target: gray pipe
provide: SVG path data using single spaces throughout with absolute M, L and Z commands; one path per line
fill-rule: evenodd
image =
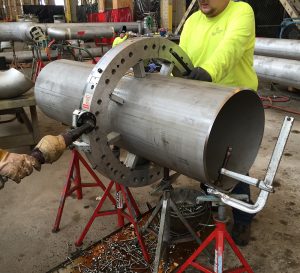
M 33 58 L 32 53 L 31 51 L 17 51 L 16 54 L 17 58 L 19 62 L 24 63 L 32 62 Z M 98 47 L 96 48 L 87 48 L 87 49 L 93 57 L 99 57 L 103 55 L 102 50 L 102 49 Z M 11 63 L 13 60 L 13 53 L 11 52 L 0 52 L 0 57 L 5 57 L 7 63 Z M 51 58 L 55 58 L 58 56 L 58 52 L 55 50 L 51 50 L 50 54 Z M 48 61 L 48 57 L 45 51 L 41 51 L 42 60 Z M 83 50 L 81 50 L 81 54 L 84 58 L 88 58 L 90 57 L 88 53 Z M 75 56 L 78 57 L 79 55 L 79 51 L 78 49 L 74 49 L 75 53 Z
M 269 57 L 259 56 L 255 56 L 254 61 L 254 67 L 257 74 L 260 79 L 266 80 L 288 86 L 291 86 L 296 88 L 300 88 L 300 61 Z
M 80 27 L 76 26 L 60 27 L 54 26 L 56 27 L 49 27 L 47 28 L 47 32 L 48 36 L 52 39 L 61 40 L 84 39 L 92 39 L 102 37 L 113 37 L 115 32 L 113 27 L 109 26 L 109 27 L 102 26 L 92 27 L 91 26 L 87 27 L 80 26 Z
M 17 70 L 13 68 L 3 72 L 0 72 L 0 99 L 7 99 L 19 96 L 29 90 L 34 85 L 33 82 L 22 73 Z
M 104 37 L 113 37 L 113 32 L 118 32 L 120 28 L 124 25 L 126 25 L 128 31 L 132 31 L 137 32 L 143 31 L 143 24 L 139 21 L 137 22 L 120 22 L 116 23 L 112 22 L 106 23 L 74 23 L 66 24 L 68 23 L 52 24 L 42 24 L 30 22 L 8 22 L 0 24 L 0 41 L 11 41 L 9 40 L 17 41 L 25 41 L 29 42 L 31 39 L 29 32 L 31 27 L 36 26 L 41 27 L 44 32 L 47 33 L 49 27 L 52 32 L 52 38 L 57 38 L 54 34 L 54 29 L 58 29 L 58 40 L 62 35 L 61 31 L 68 29 L 71 29 L 74 34 L 77 29 L 84 31 L 88 34 L 86 38 L 85 35 L 79 37 L 82 39 L 90 39 L 91 35 L 91 32 L 95 32 L 98 35 Z
M 16 51 L 16 55 L 18 62 L 26 63 L 28 62 L 32 62 L 33 58 L 32 53 L 31 51 Z M 13 61 L 13 52 L 1 52 L 0 55 L 0 57 L 4 57 L 6 58 L 6 62 L 8 63 Z M 52 49 L 50 54 L 52 58 L 56 58 L 57 56 L 57 51 Z M 47 53 L 46 55 L 45 51 L 41 51 L 41 55 L 43 60 L 48 60 Z
M 260 100 L 256 93 L 252 91 L 220 86 L 213 84 L 179 78 L 156 75 L 148 75 L 144 78 L 122 77 L 114 91 L 114 95 L 125 101 L 123 105 L 110 101 L 107 106 L 110 128 L 107 132 L 118 132 L 122 136 L 120 141 L 117 145 L 126 149 L 132 153 L 191 177 L 209 183 L 217 178 L 229 144 L 233 149 L 228 168 L 245 174 L 252 164 L 257 154 L 263 134 L 264 126 L 264 111 Z M 42 70 L 37 79 L 35 87 L 35 94 L 38 105 L 46 115 L 70 125 L 72 120 L 72 114 L 74 110 L 80 108 L 86 84 L 91 70 L 91 66 L 85 67 L 81 64 L 71 61 L 61 60 L 50 63 Z M 224 187 L 228 189 L 235 185 L 235 181 L 228 182 Z M 99 88 L 97 92 L 101 92 L 101 88 Z
M 88 77 L 94 66 L 95 65 L 61 59 L 50 63 L 40 72 L 35 84 L 35 96 L 37 104 L 41 105 L 43 112 L 49 114 L 49 116 L 66 124 L 71 125 L 72 116 L 73 110 L 70 114 L 70 109 L 74 110 L 80 108 L 80 101 L 83 94 L 83 89 L 86 83 Z
M 257 55 L 274 57 L 288 59 L 296 60 L 300 60 L 300 40 L 281 39 L 265 38 L 256 38 L 255 50 L 255 54 Z

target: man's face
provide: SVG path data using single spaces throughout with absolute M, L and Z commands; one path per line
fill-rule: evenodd
M 120 33 L 120 38 L 124 38 L 125 34 L 126 33 Z
M 231 0 L 198 0 L 199 5 L 200 9 L 206 16 L 211 17 L 217 16 L 219 14 L 225 9 L 230 1 Z

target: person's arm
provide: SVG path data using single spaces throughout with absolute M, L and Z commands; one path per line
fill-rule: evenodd
M 185 52 L 187 52 L 187 45 L 189 41 L 189 35 L 190 37 L 189 29 L 190 29 L 188 25 L 189 25 L 189 18 L 185 23 L 183 27 L 183 29 L 180 36 L 180 40 L 179 45 L 184 51 Z
M 253 11 L 250 6 L 245 4 L 238 16 L 235 16 L 229 19 L 230 22 L 226 30 L 226 33 L 224 38 L 217 48 L 215 49 L 215 53 L 200 67 L 207 71 L 211 77 L 213 82 L 220 82 L 232 69 L 240 60 L 248 48 L 250 43 L 254 43 L 255 35 L 255 23 Z

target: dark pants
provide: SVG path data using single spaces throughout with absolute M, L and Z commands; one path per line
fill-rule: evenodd
M 247 225 L 251 224 L 253 217 L 254 219 L 255 214 L 250 214 L 234 208 L 232 208 L 234 223 L 243 224 Z M 250 187 L 248 184 L 241 182 L 239 182 L 232 191 L 233 194 L 245 194 L 249 196 L 250 203 L 252 203 L 251 198 L 250 191 Z

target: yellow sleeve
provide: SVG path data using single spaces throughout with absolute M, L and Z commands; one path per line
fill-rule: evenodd
M 116 45 L 120 44 L 125 41 L 128 37 L 128 35 L 126 35 L 122 38 L 118 37 L 114 39 L 114 41 L 112 45 L 112 47 L 116 46 Z
M 118 37 L 116 37 L 113 42 L 112 47 L 114 47 L 120 42 L 118 42 L 120 38 Z
M 232 16 L 228 24 L 224 38 L 215 50 L 215 52 L 201 67 L 207 71 L 211 75 L 213 82 L 220 82 L 237 63 L 241 58 L 249 47 L 254 46 L 255 40 L 255 23 L 254 14 L 252 9 L 249 5 L 245 4 L 239 11 L 239 16 Z
M 189 33 L 190 27 L 189 29 L 189 24 L 190 20 L 188 18 L 184 25 L 183 29 L 180 35 L 180 40 L 179 45 L 186 53 L 187 51 L 188 38 L 190 34 Z

